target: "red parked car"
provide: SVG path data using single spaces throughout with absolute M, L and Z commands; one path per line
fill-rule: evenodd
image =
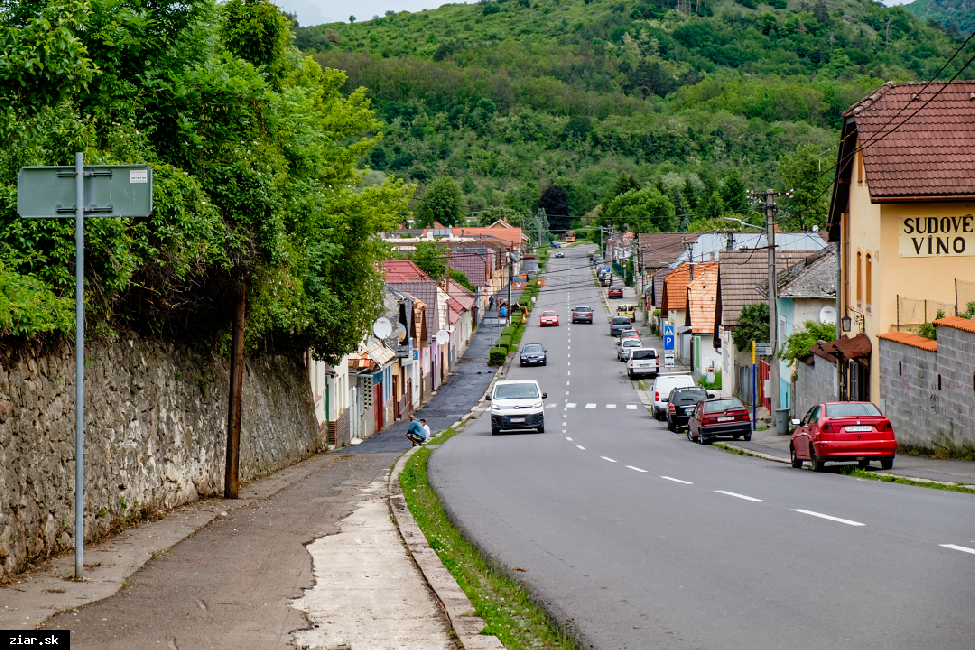
M 540 316 L 540 326 L 559 326 L 559 318 L 557 312 L 553 310 L 547 310 L 542 312 Z
M 857 462 L 860 467 L 866 467 L 872 461 L 879 461 L 882 469 L 892 469 L 897 446 L 894 431 L 888 418 L 871 402 L 833 402 L 818 404 L 812 407 L 801 421 L 792 420 L 797 426 L 790 443 L 790 453 L 792 468 L 801 468 L 805 460 L 810 461 L 814 471 L 821 472 L 828 461 L 845 462 Z
M 621 287 L 610 287 L 608 294 L 608 298 L 623 298 L 623 292 Z
M 733 398 L 713 398 L 699 401 L 688 419 L 687 439 L 691 441 L 696 441 L 702 445 L 709 444 L 716 436 L 728 436 L 737 439 L 741 437 L 746 441 L 751 440 L 752 431 L 749 413 L 740 400 Z

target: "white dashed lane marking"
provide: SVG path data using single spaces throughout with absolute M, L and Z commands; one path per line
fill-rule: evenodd
M 736 493 L 727 491 L 717 490 L 714 492 L 724 494 L 745 500 L 755 502 L 760 502 L 763 500 Z
M 952 544 L 940 544 L 939 546 L 972 554 L 975 554 L 975 549 L 967 547 L 960 546 Z
M 617 405 L 613 404 L 607 404 L 606 407 L 608 409 L 615 409 Z
M 612 463 L 616 463 L 617 461 L 611 458 L 603 456 L 601 456 L 601 458 L 607 461 Z
M 667 476 L 660 476 L 660 478 L 670 481 L 684 484 L 693 485 L 693 482 L 684 481 L 682 480 Z
M 566 406 L 566 408 L 576 408 L 576 403 L 567 403 Z
M 640 469 L 640 468 L 628 465 L 626 467 L 635 471 L 642 473 L 647 473 L 647 470 Z
M 567 436 L 566 435 L 566 440 L 568 441 L 572 441 L 572 438 Z
M 586 409 L 592 409 L 596 408 L 596 404 L 592 403 L 587 403 L 585 406 Z
M 567 426 L 567 423 L 565 422 L 563 422 L 562 426 Z
M 578 449 L 585 450 L 585 447 L 581 445 L 576 445 Z
M 864 523 L 854 521 L 835 517 L 821 513 L 802 509 L 793 509 L 794 511 L 806 514 L 820 518 L 853 526 L 865 526 Z
M 637 405 L 626 405 L 626 408 L 629 410 L 635 410 L 638 408 Z

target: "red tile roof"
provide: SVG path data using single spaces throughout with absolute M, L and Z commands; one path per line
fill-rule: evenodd
M 949 84 L 937 83 L 926 86 L 921 83 L 888 83 L 847 110 L 843 117 L 853 117 L 862 151 L 864 171 L 872 200 L 876 202 L 885 200 L 925 199 L 975 197 L 975 82 L 957 82 Z M 843 142 L 848 157 L 853 147 Z M 847 173 L 856 173 L 855 169 L 846 168 Z
M 905 332 L 895 331 L 878 334 L 878 338 L 904 344 L 932 352 L 937 352 L 937 342 L 918 335 Z
M 417 267 L 415 263 L 409 260 L 386 260 L 384 263 L 385 281 L 390 282 L 407 282 L 432 281 L 430 277 Z
M 972 320 L 957 316 L 948 316 L 934 321 L 934 325 L 939 326 L 947 326 L 966 331 L 971 333 L 975 333 L 975 320 Z

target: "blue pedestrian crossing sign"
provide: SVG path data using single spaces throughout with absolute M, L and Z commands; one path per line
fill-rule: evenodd
M 664 334 L 663 338 L 664 342 L 664 351 L 673 351 L 675 348 L 675 334 L 674 325 L 668 325 L 670 324 L 664 326 Z

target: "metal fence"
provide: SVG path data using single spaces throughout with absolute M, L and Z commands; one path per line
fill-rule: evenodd
M 897 331 L 908 331 L 916 328 L 923 324 L 931 322 L 939 318 L 939 311 L 942 316 L 956 315 L 956 305 L 927 299 L 919 299 L 897 295 Z
M 956 302 L 955 307 L 957 315 L 963 315 L 969 318 L 975 317 L 975 281 L 969 281 L 956 279 L 955 284 Z

